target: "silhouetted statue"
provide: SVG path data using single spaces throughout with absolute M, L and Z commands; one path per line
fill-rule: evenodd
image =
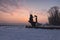
M 35 26 L 37 26 L 37 16 L 35 15 L 34 14 L 35 18 Z
M 31 27 L 35 27 L 37 24 L 37 16 L 35 14 L 33 18 L 33 16 L 34 15 L 30 14 L 29 23 L 33 26 Z M 35 16 L 35 23 L 33 19 Z
M 30 14 L 29 22 L 31 23 L 32 27 L 35 27 L 36 23 L 36 22 L 33 21 L 33 16 L 34 15 Z
M 30 14 L 29 22 L 32 23 L 33 21 L 33 16 L 34 15 Z
M 36 19 L 35 17 L 36 22 L 37 24 L 37 16 L 35 14 Z

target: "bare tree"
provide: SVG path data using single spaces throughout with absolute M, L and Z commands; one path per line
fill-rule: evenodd
M 48 10 L 50 16 L 48 17 L 49 21 L 49 24 L 56 25 L 60 25 L 60 19 L 59 15 L 60 17 L 59 13 L 60 15 L 59 8 L 60 7 L 55 6 L 53 7 L 50 9 L 49 8 L 49 12 Z

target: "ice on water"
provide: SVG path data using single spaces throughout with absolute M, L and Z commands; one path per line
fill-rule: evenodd
M 22 26 L 1 26 L 0 29 L 0 40 L 60 40 L 60 30 L 55 30 L 57 29 L 52 30 L 44 29 L 33 29 L 35 28 L 29 29 Z

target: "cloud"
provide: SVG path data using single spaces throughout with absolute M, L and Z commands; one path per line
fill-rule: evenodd
M 10 13 L 16 9 L 21 7 L 21 2 L 20 4 L 21 0 L 0 0 L 0 12 L 8 13 L 12 14 Z
M 30 7 L 27 7 L 25 8 L 25 6 L 22 5 L 24 4 L 24 0 L 0 0 L 0 22 L 18 22 L 19 23 L 19 22 L 27 22 L 29 18 L 29 13 L 32 9 Z M 38 19 L 42 21 L 45 16 L 42 13 L 45 13 L 38 10 L 36 12 L 33 13 L 31 13 L 35 15 L 35 14 L 38 15 Z M 33 12 L 35 9 L 33 9 Z M 10 14 L 12 14 L 12 16 Z M 33 7 L 32 7 L 33 8 Z M 30 9 L 29 8 L 30 8 Z M 38 13 L 38 14 L 37 13 Z M 42 17 L 43 17 L 43 18 Z M 42 19 L 42 20 L 41 19 Z
M 13 6 L 16 6 L 18 2 L 17 0 L 0 0 L 0 4 L 5 4 Z

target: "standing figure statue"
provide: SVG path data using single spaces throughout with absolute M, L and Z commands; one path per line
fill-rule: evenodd
M 29 23 L 31 23 L 32 27 L 36 26 L 35 25 L 33 20 L 33 16 L 34 15 L 30 14 Z
M 35 15 L 34 14 L 35 18 L 35 26 L 37 26 L 37 16 Z
M 35 19 L 36 21 L 35 22 L 37 23 L 37 17 L 38 16 L 34 15 L 36 18 Z
M 32 23 L 33 21 L 33 16 L 34 15 L 30 14 L 29 22 Z

